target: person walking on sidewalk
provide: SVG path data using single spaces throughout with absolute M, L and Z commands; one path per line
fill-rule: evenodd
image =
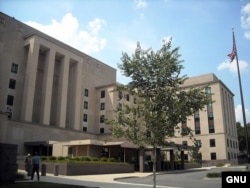
M 31 179 L 32 181 L 35 173 L 36 171 L 37 176 L 37 180 L 38 182 L 40 178 L 39 173 L 40 159 L 40 155 L 39 157 L 37 152 L 35 152 L 35 155 L 32 159 L 33 169 L 32 170 Z

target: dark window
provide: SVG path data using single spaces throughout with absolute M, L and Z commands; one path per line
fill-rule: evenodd
M 200 127 L 200 120 L 199 111 L 198 111 L 196 112 L 195 112 L 194 116 L 195 130 L 195 134 L 201 134 Z
M 13 106 L 14 98 L 14 96 L 10 95 L 8 95 L 7 98 L 7 105 L 12 106 Z
M 122 104 L 120 102 L 118 105 L 118 111 L 121 111 L 122 109 Z
M 88 97 L 89 96 L 89 92 L 88 89 L 85 89 L 84 92 L 84 96 Z
M 100 106 L 100 110 L 105 110 L 105 103 L 101 103 Z
M 18 71 L 18 64 L 12 63 L 11 70 L 12 73 L 17 73 Z
M 216 147 L 215 139 L 210 139 L 210 147 Z
M 122 91 L 118 91 L 118 96 L 120 100 L 122 99 L 123 95 Z
M 182 127 L 181 134 L 183 136 L 184 136 L 188 134 L 188 130 L 186 120 L 185 120 L 183 122 L 182 120 L 182 125 L 181 129 Z
M 125 97 L 125 98 L 128 102 L 130 99 L 129 94 L 126 94 Z
M 87 132 L 87 127 L 83 127 L 83 132 Z
M 11 89 L 15 89 L 16 81 L 17 80 L 11 79 L 9 81 L 9 88 Z
M 88 109 L 88 102 L 86 101 L 84 101 L 84 109 Z
M 86 119 L 88 119 L 88 115 L 87 114 L 83 114 L 83 121 L 85 122 L 89 121 Z
M 104 90 L 102 91 L 101 92 L 101 98 L 105 98 L 105 90 Z
M 106 116 L 102 115 L 100 117 L 100 123 L 104 123 L 105 119 L 105 117 Z
M 182 145 L 187 146 L 188 144 L 188 142 L 186 141 L 182 141 Z
M 230 160 L 230 152 L 228 152 L 228 160 Z
M 104 128 L 100 128 L 100 133 L 104 133 Z
M 211 156 L 211 160 L 216 160 L 216 153 L 212 153 L 210 154 Z

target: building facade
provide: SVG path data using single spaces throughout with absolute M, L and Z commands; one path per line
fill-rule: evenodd
M 206 74 L 195 77 L 192 77 L 185 81 L 183 88 L 200 87 L 205 87 L 206 94 L 213 102 L 209 103 L 204 109 L 197 112 L 192 116 L 187 118 L 186 121 L 181 123 L 180 127 L 185 128 L 185 126 L 190 127 L 193 131 L 193 138 L 191 139 L 187 136 L 182 136 L 181 132 L 177 130 L 175 132 L 175 137 L 169 140 L 179 144 L 188 145 L 194 145 L 195 142 L 202 147 L 200 149 L 201 155 L 201 159 L 204 161 L 229 161 L 233 163 L 237 162 L 237 159 L 239 152 L 238 138 L 236 126 L 236 121 L 235 117 L 233 93 L 228 89 L 226 85 L 213 74 Z M 188 153 L 186 153 L 186 158 L 188 158 Z
M 137 147 L 125 140 L 120 140 L 112 137 L 109 128 L 105 123 L 105 119 L 113 116 L 113 109 L 119 105 L 118 100 L 120 96 L 112 91 L 117 85 L 115 69 L 37 30 L 7 15 L 0 13 L 0 112 L 1 132 L 0 142 L 18 144 L 18 155 L 24 155 L 29 152 L 39 149 L 41 154 L 58 156 L 91 154 L 97 157 L 102 155 L 101 150 L 107 151 L 109 156 L 112 148 L 112 157 L 121 157 L 125 160 L 125 151 L 130 157 Z M 208 84 L 207 91 L 215 102 L 205 108 L 206 110 L 199 112 L 192 117 L 187 118 L 186 125 L 191 127 L 194 131 L 196 140 L 202 143 L 201 151 L 203 160 L 226 160 L 237 159 L 238 145 L 232 92 L 213 74 L 209 74 L 191 78 L 185 82 L 184 87 L 198 86 Z M 177 144 L 192 145 L 191 141 L 176 132 L 175 138 L 170 139 Z M 132 97 L 124 94 L 124 101 L 133 101 Z

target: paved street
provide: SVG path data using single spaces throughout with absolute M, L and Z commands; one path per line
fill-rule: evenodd
M 111 174 L 95 175 L 73 176 L 55 176 L 51 174 L 46 175 L 41 177 L 41 181 L 59 183 L 75 185 L 82 185 L 91 187 L 108 188 L 112 187 L 121 188 L 141 188 L 152 187 L 153 182 L 153 178 L 152 173 L 129 173 L 127 174 Z M 245 170 L 245 167 L 226 167 L 218 168 L 214 167 L 212 168 L 205 168 L 186 170 L 177 171 L 162 173 L 157 174 L 156 181 L 157 179 L 157 187 L 162 188 L 221 188 L 221 178 L 206 178 L 206 174 L 210 172 L 233 171 L 241 171 Z

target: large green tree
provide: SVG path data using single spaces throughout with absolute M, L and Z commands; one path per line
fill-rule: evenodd
M 124 93 L 131 95 L 137 101 L 133 104 L 129 103 L 124 103 L 122 108 L 117 108 L 116 111 L 117 117 L 107 121 L 111 126 L 112 134 L 117 137 L 124 137 L 130 141 L 142 147 L 149 146 L 153 148 L 153 180 L 154 188 L 156 185 L 156 159 L 155 155 L 157 146 L 166 146 L 166 138 L 173 136 L 173 133 L 176 128 L 181 128 L 179 123 L 186 121 L 186 118 L 204 107 L 208 102 L 204 89 L 200 87 L 184 88 L 182 85 L 188 77 L 181 74 L 181 70 L 183 69 L 182 60 L 180 60 L 179 48 L 171 49 L 171 41 L 167 42 L 163 41 L 162 47 L 156 52 L 151 49 L 143 50 L 139 42 L 138 42 L 134 53 L 130 56 L 126 53 L 122 53 L 121 59 L 122 63 L 119 67 L 125 76 L 130 78 L 131 80 L 128 84 L 117 87 L 116 91 L 121 95 L 121 100 Z M 186 135 L 191 134 L 191 130 L 186 127 L 184 131 Z
M 237 130 L 239 146 L 239 150 L 241 153 L 245 153 L 247 156 L 246 152 L 247 148 L 246 147 L 246 138 L 245 129 L 241 124 L 240 122 L 236 122 Z M 250 123 L 249 123 L 245 126 L 247 126 L 248 134 L 248 146 L 250 146 Z

